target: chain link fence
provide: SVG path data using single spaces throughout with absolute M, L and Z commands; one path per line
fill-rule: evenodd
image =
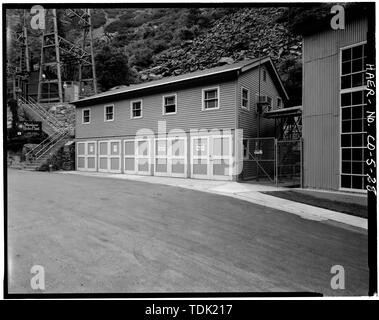
M 276 138 L 271 137 L 267 138 L 249 138 L 243 140 L 244 154 L 242 177 L 242 181 L 255 181 L 263 183 L 269 183 L 277 185 L 298 186 L 302 186 L 302 140 L 288 140 L 278 141 Z

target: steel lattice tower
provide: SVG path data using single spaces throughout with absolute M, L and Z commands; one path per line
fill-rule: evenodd
M 90 9 L 69 9 L 56 11 L 58 9 L 45 9 L 45 26 L 42 37 L 41 58 L 39 75 L 38 92 L 38 102 L 44 103 L 57 102 L 64 102 L 63 86 L 66 81 L 78 81 L 79 85 L 79 97 L 96 94 L 97 90 L 95 66 L 93 50 L 93 41 Z M 80 46 L 66 39 L 62 27 L 62 22 L 61 18 L 71 19 L 77 23 L 83 33 Z M 76 73 L 72 71 L 73 67 L 77 68 Z
M 17 89 L 22 95 L 27 95 L 27 83 L 30 72 L 30 59 L 28 41 L 28 34 L 26 24 L 26 12 L 24 9 L 18 25 L 14 30 L 8 22 L 7 29 L 7 64 L 6 68 L 8 81 L 12 82 L 12 86 L 13 98 L 16 98 L 16 93 Z M 11 62 L 11 58 L 14 54 L 16 56 L 16 63 Z

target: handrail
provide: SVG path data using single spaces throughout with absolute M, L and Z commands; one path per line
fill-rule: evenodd
M 33 108 L 28 104 L 24 104 L 24 106 L 25 106 L 34 113 L 41 118 L 43 122 L 47 123 L 54 131 L 59 131 L 59 128 L 55 125 L 57 124 L 53 123 L 48 119 L 42 115 Z
M 37 156 L 36 160 L 40 159 L 43 156 L 49 151 L 56 146 L 56 145 L 67 137 L 67 131 L 66 133 L 61 135 L 58 139 L 49 145 L 50 144 L 46 145 L 49 147 L 45 148 L 45 150 L 41 150 L 40 154 Z
M 32 99 L 33 98 L 26 99 L 22 97 L 20 97 L 20 100 L 31 109 L 35 109 L 32 111 L 38 111 L 39 116 L 43 118 L 51 124 L 57 128 L 62 127 L 62 123 L 44 108 Z M 33 106 L 33 108 L 30 107 Z
M 61 132 L 60 131 L 56 131 L 55 133 L 54 131 L 54 134 L 48 137 L 41 142 L 34 148 L 28 151 L 25 155 L 27 157 L 32 153 L 34 153 L 36 149 L 37 149 L 42 146 L 57 135 L 60 135 Z
M 33 153 L 34 157 L 35 157 L 32 162 L 38 160 L 61 141 L 67 137 L 69 133 L 69 130 L 65 130 L 58 133 L 53 136 L 52 140 L 50 136 L 50 141 L 47 141 L 49 139 L 46 139 L 32 150 L 28 152 L 28 154 Z M 44 143 L 46 140 L 47 142 L 48 143 Z M 34 150 L 38 149 L 38 151 Z

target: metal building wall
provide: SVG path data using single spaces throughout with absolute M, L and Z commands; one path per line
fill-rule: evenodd
M 327 30 L 303 38 L 303 126 L 302 131 L 304 142 L 304 187 L 338 190 L 340 185 L 340 71 L 340 49 L 366 40 L 367 24 L 366 18 L 349 23 L 347 16 L 345 30 Z

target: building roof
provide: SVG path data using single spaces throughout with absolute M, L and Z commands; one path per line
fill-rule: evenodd
M 291 107 L 279 109 L 268 111 L 263 114 L 264 118 L 268 118 L 270 119 L 275 118 L 279 118 L 291 116 L 301 116 L 302 114 L 302 106 L 293 106 L 295 107 Z
M 198 71 L 176 76 L 167 77 L 157 80 L 123 87 L 108 91 L 78 100 L 72 102 L 75 106 L 79 107 L 88 105 L 106 100 L 109 101 L 128 96 L 129 94 L 136 93 L 142 94 L 150 89 L 157 88 L 190 81 L 197 80 L 202 78 L 224 76 L 227 74 L 234 73 L 237 75 L 259 66 L 259 64 L 266 64 L 271 72 L 272 77 L 274 81 L 287 100 L 288 100 L 288 95 L 285 89 L 274 65 L 270 57 L 264 57 L 253 59 L 245 60 L 241 62 Z

